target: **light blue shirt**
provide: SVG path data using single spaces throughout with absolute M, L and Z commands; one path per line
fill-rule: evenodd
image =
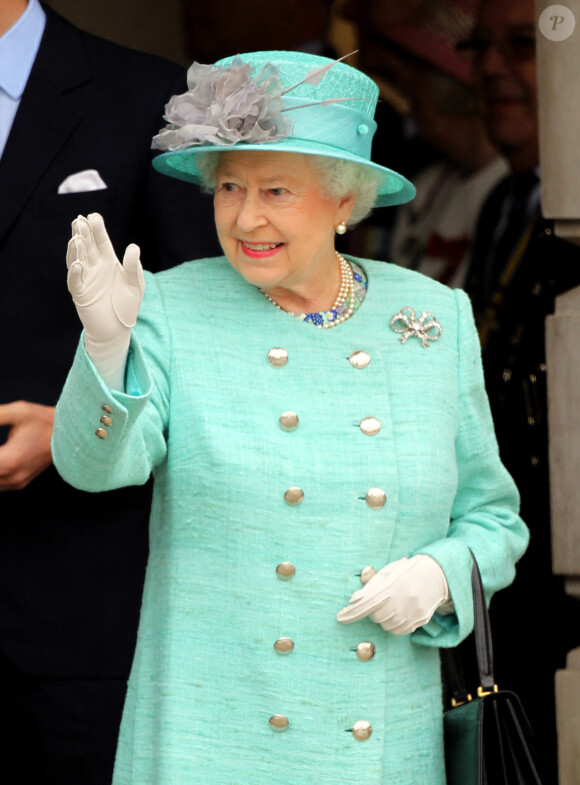
M 3 152 L 23 93 L 36 57 L 45 26 L 46 16 L 38 0 L 29 0 L 28 7 L 17 21 L 0 39 L 0 157 Z

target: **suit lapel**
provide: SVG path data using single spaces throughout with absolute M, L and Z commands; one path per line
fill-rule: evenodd
M 80 96 L 91 78 L 82 42 L 75 28 L 45 6 L 47 17 L 46 26 L 39 50 L 12 127 L 0 164 L 0 190 L 2 206 L 0 210 L 0 243 L 32 195 L 44 172 L 67 141 L 82 117 Z

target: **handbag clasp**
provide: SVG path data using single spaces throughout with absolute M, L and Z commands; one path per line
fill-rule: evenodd
M 468 693 L 466 696 L 466 700 L 458 700 L 454 698 L 451 699 L 451 706 L 454 708 L 458 707 L 465 704 L 466 703 L 472 701 L 472 695 Z
M 494 684 L 493 690 L 491 690 L 485 691 L 482 686 L 479 686 L 477 690 L 478 697 L 483 697 L 492 693 L 493 692 L 497 693 L 498 692 L 498 688 L 497 684 Z

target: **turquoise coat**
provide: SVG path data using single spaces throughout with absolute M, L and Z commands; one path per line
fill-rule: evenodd
M 127 697 L 114 775 L 114 785 L 321 785 L 418 785 L 445 785 L 438 647 L 456 645 L 472 628 L 469 547 L 476 554 L 488 595 L 509 583 L 528 536 L 518 513 L 518 493 L 499 459 L 483 383 L 478 342 L 467 297 L 417 274 L 388 264 L 360 260 L 370 284 L 361 310 L 336 329 L 320 330 L 276 309 L 221 258 L 188 263 L 147 279 L 147 289 L 127 368 L 126 395 L 108 391 L 81 347 L 57 408 L 53 449 L 56 467 L 71 484 L 92 492 L 145 482 L 152 470 L 155 478 L 148 565 L 138 642 Z M 410 636 L 395 637 L 367 619 L 345 626 L 335 616 L 359 586 L 362 570 L 417 553 L 431 554 L 446 572 L 456 614 L 438 617 Z M 413 335 L 404 344 L 389 322 L 403 306 L 434 313 L 444 331 L 426 347 Z M 357 721 L 370 722 L 373 734 L 364 742 L 351 733 Z M 284 348 L 288 359 L 285 365 L 271 365 L 267 356 L 272 348 Z M 278 419 L 286 410 L 298 414 L 298 427 L 283 429 Z M 368 436 L 359 426 L 369 416 L 381 422 L 379 432 Z M 358 349 L 367 352 L 371 363 L 359 368 L 349 359 Z M 276 732 L 268 722 L 275 714 L 288 718 L 287 730 Z M 288 488 L 302 489 L 302 502 L 290 505 L 284 498 Z M 281 637 L 293 640 L 293 651 L 282 655 L 274 645 Z M 358 659 L 359 643 L 374 643 L 372 659 Z M 278 564 L 293 564 L 294 577 L 279 576 Z M 104 405 L 111 420 L 101 423 Z

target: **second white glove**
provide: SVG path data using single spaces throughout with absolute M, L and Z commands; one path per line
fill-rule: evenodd
M 139 256 L 139 247 L 133 244 L 127 247 L 122 265 L 118 260 L 100 215 L 95 212 L 86 218 L 79 216 L 72 224 L 73 235 L 67 248 L 68 287 L 85 330 L 85 347 L 103 380 L 112 389 L 124 391 L 124 374 L 132 327 L 136 322 L 145 286 L 144 278 Z
M 337 616 L 338 621 L 347 624 L 367 617 L 395 635 L 402 635 L 411 633 L 428 622 L 438 608 L 448 602 L 450 598 L 446 577 L 438 563 L 429 556 L 420 554 L 409 558 L 403 558 L 387 565 L 378 571 L 363 588 L 353 593 L 349 605 L 341 610 Z

